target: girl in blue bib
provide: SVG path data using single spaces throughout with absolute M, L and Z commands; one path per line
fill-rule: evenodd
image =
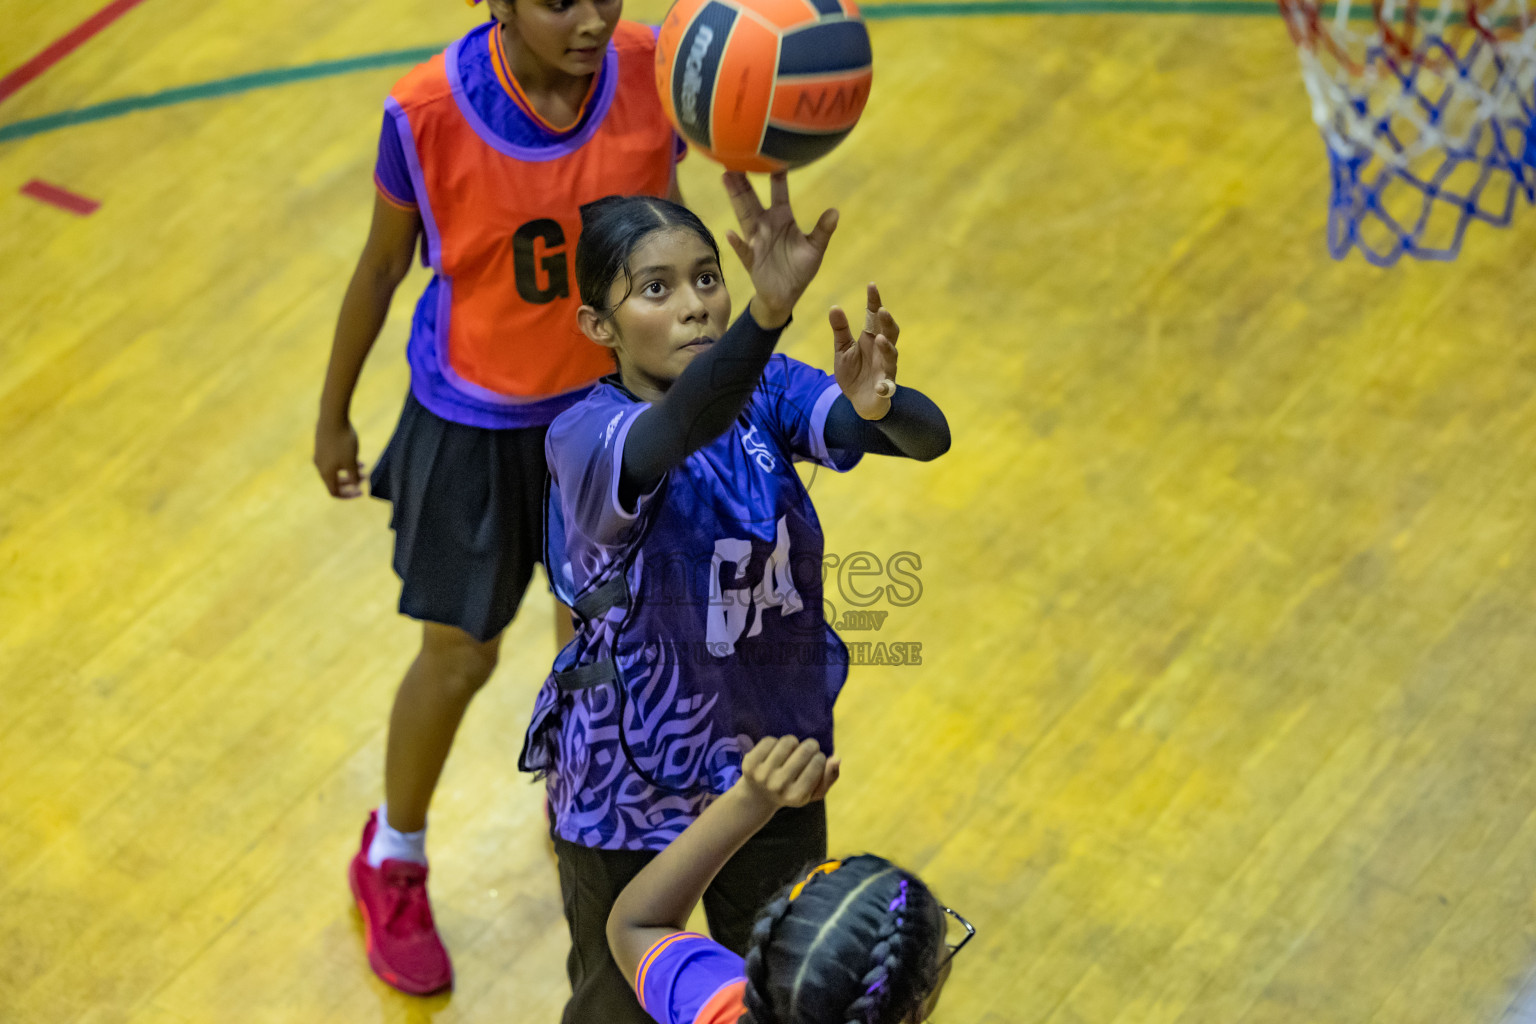
M 896 386 L 898 325 L 871 284 L 863 332 L 855 336 L 842 310 L 831 310 L 834 375 L 773 352 L 796 302 L 818 269 L 838 219 L 829 209 L 807 235 L 795 225 L 784 176 L 773 177 L 771 206 L 763 207 L 743 174 L 725 176 L 742 233 L 728 235 L 757 292 L 734 323 L 714 238 L 691 212 L 651 197 L 610 197 L 586 207 L 576 257 L 582 331 L 613 351 L 619 370 L 554 421 L 545 442 L 552 480 L 546 531 L 555 589 L 577 612 L 577 631 L 537 698 L 520 765 L 544 776 L 579 972 L 567 1020 L 645 1020 L 607 951 L 600 924 L 623 885 L 740 777 L 742 757 L 761 737 L 794 734 L 833 747 L 833 705 L 847 675 L 847 650 L 825 619 L 822 592 L 823 535 L 814 508 L 793 464 L 802 460 L 846 472 L 867 453 L 932 460 L 949 447 L 948 423 L 935 404 L 915 389 Z M 703 899 L 713 935 L 728 948 L 744 951 L 756 909 L 795 870 L 826 855 L 825 807 L 818 801 L 778 814 L 723 870 Z

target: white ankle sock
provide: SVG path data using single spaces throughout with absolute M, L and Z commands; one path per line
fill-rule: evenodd
M 378 826 L 372 839 L 366 858 L 369 866 L 377 868 L 388 858 L 426 864 L 425 843 L 426 827 L 411 833 L 400 832 L 389 825 L 387 815 L 387 804 L 380 806 L 377 813 Z

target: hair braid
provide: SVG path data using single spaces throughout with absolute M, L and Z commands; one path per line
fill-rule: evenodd
M 739 1024 L 773 1024 L 774 1019 L 767 1000 L 767 952 L 772 941 L 774 931 L 789 909 L 791 901 L 787 893 L 776 898 L 765 907 L 756 921 L 751 934 L 749 950 L 745 960 L 746 983 L 743 993 L 743 1003 L 747 1011 L 739 1020 Z
M 908 917 L 908 879 L 902 878 L 898 884 L 898 891 L 887 907 L 887 916 L 878 933 L 869 954 L 871 966 L 860 980 L 861 992 L 847 1007 L 842 1016 L 851 1024 L 877 1024 L 881 1017 L 881 1011 L 890 1001 L 893 988 L 902 965 L 903 927 Z
M 943 940 L 943 911 L 921 880 L 884 859 L 863 854 L 848 861 L 823 863 L 771 901 L 755 922 L 745 966 L 742 1024 L 890 1024 L 909 1016 L 936 984 L 938 959 Z

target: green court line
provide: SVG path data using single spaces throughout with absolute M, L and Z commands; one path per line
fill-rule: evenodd
M 68 127 L 91 123 L 141 111 L 373 69 L 419 63 L 442 51 L 443 45 L 392 51 L 246 74 L 106 102 L 0 125 L 0 144 Z M 967 16 L 1088 14 L 1190 14 L 1210 16 L 1266 16 L 1281 20 L 1274 4 L 1239 0 L 978 0 L 959 0 L 953 3 L 927 2 L 870 4 L 861 9 L 869 21 Z M 1371 8 L 1361 5 L 1351 12 L 1352 17 L 1371 18 Z
M 393 51 L 287 68 L 281 68 L 241 75 L 139 96 L 130 96 L 94 105 L 15 122 L 0 126 L 0 143 L 28 137 L 66 127 L 118 117 L 127 113 L 236 94 L 303 81 L 346 74 L 358 71 L 420 63 L 444 49 L 439 46 Z

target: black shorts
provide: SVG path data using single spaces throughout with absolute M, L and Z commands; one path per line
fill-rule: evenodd
M 371 494 L 393 504 L 391 527 L 396 535 L 393 565 L 402 582 L 399 612 L 416 619 L 455 626 L 482 642 L 499 635 L 513 619 L 542 554 L 543 506 L 548 474 L 543 445 L 548 426 L 508 429 L 487 429 L 455 423 L 438 417 L 408 394 L 397 428 L 370 475 Z
M 573 995 L 563 1011 L 562 1024 L 654 1024 L 614 961 L 606 939 L 606 922 L 619 893 L 657 854 L 651 851 L 589 849 L 554 837 L 565 914 L 573 943 L 566 962 Z M 798 808 L 783 808 L 725 864 L 706 890 L 702 900 L 712 939 L 742 956 L 746 954 L 757 914 L 778 890 L 803 875 L 807 868 L 825 859 L 827 848 L 826 804 L 820 801 Z

